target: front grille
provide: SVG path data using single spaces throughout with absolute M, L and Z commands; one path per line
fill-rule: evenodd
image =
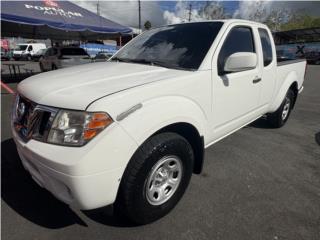
M 57 111 L 55 108 L 46 107 L 46 106 L 39 105 L 19 95 L 17 95 L 13 111 L 12 118 L 13 124 L 16 131 L 18 133 L 22 140 L 26 142 L 32 138 L 41 141 L 45 142 L 54 117 Z

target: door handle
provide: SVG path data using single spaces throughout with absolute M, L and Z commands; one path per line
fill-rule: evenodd
M 257 76 L 254 80 L 253 78 L 253 84 L 255 84 L 261 81 L 262 79 L 258 77 Z

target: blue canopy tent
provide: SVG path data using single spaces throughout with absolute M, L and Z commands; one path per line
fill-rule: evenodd
M 44 1 L 1 1 L 1 27 L 2 36 L 11 37 L 20 37 L 41 39 L 45 39 L 49 38 L 55 40 L 90 40 L 101 39 L 105 37 L 109 37 L 130 34 L 132 30 L 129 28 L 97 15 L 70 2 L 66 1 L 42 0 Z

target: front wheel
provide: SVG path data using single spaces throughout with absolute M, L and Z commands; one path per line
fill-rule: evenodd
M 130 161 L 126 169 L 121 182 L 115 207 L 115 211 L 133 222 L 140 224 L 145 224 L 156 220 L 167 214 L 170 210 L 174 208 L 184 193 L 189 183 L 192 174 L 194 158 L 192 147 L 186 139 L 179 135 L 174 133 L 161 133 L 150 138 L 139 148 Z
M 276 112 L 272 113 L 267 115 L 267 119 L 272 126 L 276 128 L 280 128 L 281 127 L 285 124 L 289 117 L 294 103 L 294 92 L 290 89 L 289 89 L 285 97 L 285 98 L 280 106 L 277 110 Z

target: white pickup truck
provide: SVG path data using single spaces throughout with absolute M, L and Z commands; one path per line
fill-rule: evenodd
M 22 163 L 36 182 L 64 202 L 82 209 L 95 209 L 114 203 L 114 209 L 130 220 L 142 224 L 153 221 L 165 215 L 176 205 L 188 186 L 192 173 L 201 174 L 204 158 L 204 149 L 264 115 L 275 128 L 285 124 L 296 101 L 298 93 L 302 91 L 306 64 L 304 60 L 277 62 L 275 47 L 271 33 L 264 24 L 240 20 L 221 20 L 171 25 L 153 29 L 145 32 L 132 40 L 112 57 L 109 61 L 78 66 L 32 76 L 18 85 L 18 92 L 12 112 L 12 131 Z

